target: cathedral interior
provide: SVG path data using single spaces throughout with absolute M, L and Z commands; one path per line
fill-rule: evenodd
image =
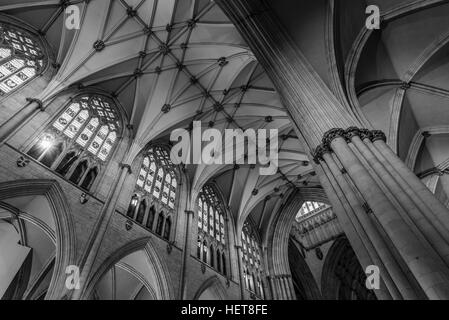
M 6 300 L 441 300 L 449 298 L 449 2 L 440 0 L 43 0 L 0 0 L 0 298 Z M 228 129 L 278 129 L 278 167 L 273 175 L 260 175 L 260 164 L 175 164 L 170 155 L 173 131 L 180 128 L 191 132 L 193 121 L 200 121 L 203 128 Z M 368 28 L 366 8 L 372 4 L 380 9 L 378 28 Z

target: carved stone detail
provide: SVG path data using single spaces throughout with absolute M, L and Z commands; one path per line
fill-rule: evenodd
M 360 136 L 360 129 L 357 127 L 349 127 L 349 128 L 345 130 L 345 137 L 348 142 L 350 142 L 354 136 Z
M 322 144 L 318 145 L 313 153 L 313 159 L 316 164 L 320 164 L 320 161 L 324 161 L 323 156 L 326 153 L 331 153 L 332 151 L 330 145 L 335 138 L 339 137 L 343 137 L 347 142 L 351 142 L 352 138 L 356 136 L 360 137 L 361 140 L 368 139 L 374 142 L 380 140 L 386 142 L 386 135 L 382 131 L 378 130 L 370 130 L 363 128 L 359 128 L 354 126 L 348 128 L 344 130 L 340 128 L 335 128 L 330 130 L 325 133 L 322 140 Z
M 381 140 L 385 142 L 387 141 L 387 139 L 385 133 L 380 130 L 373 130 L 372 133 L 373 137 L 372 138 L 372 142 L 379 141 L 377 140 Z
M 37 105 L 37 109 L 41 110 L 39 111 L 44 111 L 45 109 L 43 103 L 43 101 L 39 99 L 35 98 L 26 98 L 26 101 L 31 104 L 32 103 L 36 103 Z
M 343 137 L 345 136 L 345 132 L 343 129 L 339 128 L 335 128 L 326 132 L 323 137 L 322 142 L 323 145 L 329 147 L 333 140 L 339 137 Z

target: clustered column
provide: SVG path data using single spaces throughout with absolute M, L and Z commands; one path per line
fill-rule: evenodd
M 381 274 L 391 293 L 397 291 L 402 298 L 416 298 L 425 297 L 433 299 L 447 299 L 449 295 L 449 246 L 448 213 L 446 208 L 433 197 L 417 177 L 413 175 L 389 148 L 386 144 L 385 135 L 380 131 L 351 127 L 345 130 L 338 128 L 330 130 L 324 134 L 322 144 L 315 149 L 314 161 L 335 177 L 337 181 L 354 206 L 361 205 L 365 214 L 355 216 L 366 233 L 367 237 L 380 260 Z
M 338 100 L 285 31 L 276 14 L 264 0 L 215 0 L 236 26 L 275 85 L 292 120 L 299 138 L 307 149 L 313 153 L 316 161 L 315 169 L 341 225 L 363 268 L 374 264 L 380 268 L 381 289 L 375 291 L 379 299 L 414 299 L 418 298 L 449 299 L 449 212 L 395 154 L 385 143 L 385 135 L 379 131 L 355 128 L 364 126 L 350 110 Z M 272 286 L 276 289 L 278 280 L 270 279 Z
M 296 298 L 291 277 L 291 275 L 288 274 L 284 275 L 269 276 L 268 279 L 270 284 L 272 295 L 274 300 L 295 300 Z

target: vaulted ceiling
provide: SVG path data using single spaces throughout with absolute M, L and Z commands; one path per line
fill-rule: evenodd
M 318 181 L 278 95 L 261 67 L 234 27 L 212 0 L 130 0 L 74 1 L 39 0 L 32 1 L 2 0 L 0 4 L 0 11 L 17 17 L 43 33 L 51 46 L 60 70 L 40 98 L 46 99 L 72 86 L 93 86 L 116 96 L 123 108 L 128 122 L 133 128 L 135 140 L 128 158 L 133 159 L 151 140 L 167 138 L 174 128 L 188 128 L 194 120 L 202 121 L 203 127 L 213 127 L 222 130 L 229 128 L 279 128 L 279 172 L 271 176 L 261 176 L 257 167 L 225 165 L 188 165 L 187 170 L 196 194 L 207 181 L 216 182 L 237 223 L 241 226 L 248 216 L 263 230 L 274 212 L 294 187 L 307 188 L 319 186 Z M 374 128 L 384 130 L 393 149 L 417 171 L 444 163 L 449 157 L 447 153 L 449 114 L 446 109 L 449 88 L 447 79 L 449 26 L 449 3 L 441 0 L 382 0 L 368 1 L 321 0 L 313 1 L 266 0 L 293 40 L 336 96 L 361 119 Z M 82 12 L 81 30 L 65 29 L 62 3 L 77 4 Z M 380 30 L 367 30 L 365 8 L 371 4 L 379 5 L 383 21 Z M 425 139 L 422 149 L 418 137 L 428 131 L 436 133 Z
M 45 100 L 73 86 L 96 87 L 116 97 L 122 106 L 128 123 L 133 128 L 134 140 L 129 156 L 130 161 L 153 139 L 167 139 L 171 131 L 178 128 L 188 128 L 193 121 L 201 121 L 203 128 L 213 127 L 222 131 L 226 129 L 279 129 L 279 170 L 275 175 L 261 176 L 257 167 L 246 165 L 188 165 L 187 171 L 192 181 L 193 191 L 196 195 L 205 183 L 214 180 L 219 187 L 232 212 L 234 221 L 241 227 L 251 211 L 260 226 L 268 221 L 275 204 L 294 187 L 317 186 L 318 182 L 306 154 L 299 142 L 291 123 L 271 82 L 234 27 L 216 4 L 208 0 L 125 0 L 77 1 L 62 2 L 53 0 L 33 1 L 4 0 L 0 5 L 0 11 L 21 19 L 45 36 L 53 50 L 59 71 L 39 98 Z M 81 11 L 82 22 L 80 30 L 68 30 L 65 26 L 64 4 L 77 4 Z

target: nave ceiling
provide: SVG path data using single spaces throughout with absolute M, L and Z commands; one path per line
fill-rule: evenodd
M 273 212 L 294 187 L 307 188 L 319 186 L 318 180 L 277 93 L 261 67 L 234 27 L 213 1 L 201 0 L 139 0 L 69 1 L 82 9 L 81 30 L 71 31 L 64 28 L 61 2 L 53 0 L 25 1 L 2 0 L 0 4 L 0 11 L 26 21 L 34 30 L 43 30 L 59 66 L 58 72 L 40 98 L 45 100 L 71 87 L 95 87 L 115 96 L 123 108 L 127 124 L 132 125 L 135 141 L 129 155 L 131 160 L 151 141 L 161 139 L 166 141 L 174 128 L 188 128 L 193 120 L 202 121 L 203 127 L 213 127 L 222 130 L 229 128 L 280 128 L 279 172 L 272 176 L 259 176 L 257 168 L 243 165 L 238 168 L 231 165 L 187 165 L 187 172 L 197 193 L 206 182 L 215 180 L 236 221 L 242 225 L 248 215 L 263 230 Z M 444 146 L 448 143 L 447 80 L 448 26 L 447 17 L 449 6 L 446 1 L 387 0 L 369 2 L 379 6 L 384 20 L 380 30 L 367 31 L 364 26 L 366 1 L 296 1 L 292 8 L 291 1 L 267 1 L 279 17 L 290 36 L 331 90 L 368 125 L 386 132 L 391 145 L 407 163 L 414 166 L 417 173 L 444 163 L 449 157 Z M 437 132 L 425 140 L 423 149 L 419 144 L 419 135 L 426 131 Z

